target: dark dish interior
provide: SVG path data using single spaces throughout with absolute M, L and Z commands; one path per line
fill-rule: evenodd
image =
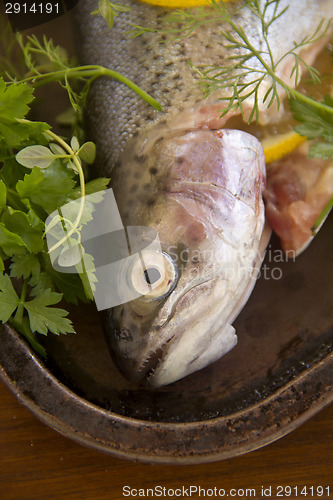
M 72 314 L 78 334 L 58 337 L 49 335 L 46 341 L 48 353 L 47 366 L 56 376 L 77 394 L 105 409 L 127 417 L 160 422 L 186 422 L 203 420 L 231 414 L 264 399 L 322 358 L 333 349 L 332 269 L 333 241 L 332 237 L 333 219 L 331 215 L 307 250 L 294 260 L 287 261 L 280 251 L 277 239 L 273 236 L 264 260 L 261 275 L 248 302 L 234 324 L 238 335 L 238 345 L 228 354 L 210 366 L 177 382 L 158 390 L 148 390 L 135 386 L 124 379 L 111 360 L 103 334 L 100 318 L 93 306 L 74 309 Z

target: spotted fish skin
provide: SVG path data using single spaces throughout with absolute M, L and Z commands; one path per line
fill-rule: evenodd
M 225 120 L 219 120 L 221 108 L 220 92 L 214 92 L 208 101 L 204 99 L 202 89 L 198 84 L 198 74 L 188 65 L 189 60 L 196 66 L 221 64 L 231 53 L 221 45 L 221 22 L 204 26 L 185 39 L 174 40 L 163 34 L 146 33 L 137 38 L 130 38 L 126 33 L 135 25 L 147 26 L 158 29 L 162 26 L 164 17 L 170 14 L 170 10 L 143 3 L 138 0 L 123 0 L 122 4 L 131 7 L 130 13 L 123 13 L 116 18 L 114 28 L 110 29 L 102 17 L 89 14 L 97 7 L 97 0 L 84 0 L 79 3 L 76 16 L 77 49 L 83 64 L 98 64 L 116 70 L 132 80 L 161 103 L 164 113 L 155 110 L 122 83 L 108 78 L 100 78 L 93 84 L 87 108 L 87 123 L 89 135 L 97 144 L 99 174 L 109 175 L 131 136 L 144 130 L 149 129 L 166 120 L 171 120 L 170 126 L 183 129 L 204 127 L 217 128 L 224 126 Z M 272 24 L 268 35 L 276 60 L 292 47 L 294 41 L 299 42 L 314 31 L 321 19 L 333 16 L 333 5 L 331 0 L 300 0 L 296 2 L 281 0 L 280 9 L 288 6 L 288 12 Z M 241 9 L 237 22 L 244 27 L 251 42 L 259 49 L 263 46 L 261 22 L 247 9 Z M 286 82 L 289 78 L 292 56 L 278 71 Z M 311 63 L 322 46 L 326 43 L 324 39 L 307 53 L 307 61 Z M 277 112 L 273 106 L 269 115 L 261 114 L 263 120 L 276 119 Z M 234 1 L 227 4 L 229 8 L 236 9 L 242 3 Z M 268 80 L 261 91 L 263 97 L 267 89 Z M 250 60 L 249 64 L 256 68 L 258 62 Z M 280 35 L 288 32 L 288 36 Z
M 110 30 L 101 16 L 91 16 L 90 12 L 97 7 L 97 1 L 89 0 L 80 3 L 77 15 L 79 35 L 78 50 L 84 64 L 98 64 L 115 69 L 132 80 L 158 100 L 164 109 L 162 114 L 151 107 L 126 86 L 114 80 L 102 78 L 94 83 L 89 99 L 87 121 L 90 134 L 97 143 L 99 154 L 98 162 L 102 167 L 102 174 L 109 174 L 120 153 L 125 147 L 130 137 L 140 130 L 165 120 L 170 111 L 178 112 L 184 104 L 202 100 L 202 90 L 196 85 L 197 77 L 186 61 L 188 55 L 185 41 L 169 43 L 166 39 L 164 44 L 155 43 L 154 38 L 146 35 L 133 39 L 125 34 L 133 24 L 141 25 L 160 26 L 165 15 L 169 14 L 169 10 L 134 1 L 126 0 L 122 3 L 132 8 L 129 14 L 124 13 L 117 17 L 114 27 Z

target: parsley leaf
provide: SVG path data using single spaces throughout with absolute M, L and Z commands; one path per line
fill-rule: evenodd
M 85 190 L 86 195 L 90 195 L 102 191 L 106 190 L 110 182 L 109 178 L 100 177 L 102 178 L 97 178 L 90 181 L 86 183 Z M 81 197 L 81 191 L 79 187 L 76 187 L 72 192 L 70 196 L 72 200 L 73 199 L 77 199 Z
M 42 252 L 44 249 L 43 232 L 44 228 L 42 224 L 34 222 L 28 214 L 18 210 L 8 209 L 4 212 L 2 219 L 8 230 L 20 236 L 29 252 L 34 253 Z
M 4 224 L 0 221 L 0 246 L 3 251 L 7 256 L 11 256 L 17 254 L 25 253 L 25 244 L 22 238 L 18 235 L 8 230 Z
M 24 316 L 22 320 L 23 321 L 18 322 L 14 318 L 12 324 L 17 330 L 19 332 L 27 339 L 34 350 L 44 358 L 47 356 L 46 349 L 42 346 L 41 345 L 37 339 L 37 335 L 31 331 L 31 330 L 28 317 Z
M 28 104 L 33 101 L 33 89 L 24 83 L 7 86 L 2 78 L 0 78 L 0 145 L 4 144 L 10 147 L 18 146 L 29 137 L 30 129 L 27 124 L 19 122 L 18 120 L 23 119 L 29 110 Z
M 0 274 L 0 320 L 3 322 L 7 322 L 20 303 L 20 300 L 13 286 L 9 276 L 5 273 L 4 275 Z
M 0 209 L 6 206 L 6 202 L 7 192 L 6 184 L 1 180 L 0 181 Z
M 27 198 L 34 203 L 41 206 L 46 212 L 50 213 L 67 201 L 70 193 L 76 184 L 73 178 L 74 172 L 68 169 L 57 159 L 51 166 L 44 171 L 40 170 L 38 167 L 34 167 L 31 173 L 25 175 L 23 180 L 18 181 L 16 187 L 17 191 L 22 198 Z
M 63 309 L 51 307 L 50 306 L 58 303 L 62 298 L 62 294 L 54 292 L 48 289 L 42 295 L 38 296 L 32 300 L 25 302 L 24 306 L 29 315 L 29 320 L 31 329 L 33 332 L 37 331 L 42 334 L 47 335 L 48 330 L 56 334 L 76 333 L 69 319 L 67 318 L 68 312 Z
M 299 101 L 297 98 L 290 101 L 290 106 L 293 112 L 295 119 L 301 122 L 295 129 L 299 134 L 305 136 L 310 140 L 314 141 L 309 150 L 309 156 L 324 159 L 333 159 L 333 115 L 327 113 L 310 102 Z M 327 95 L 322 103 L 333 110 L 333 98 Z
M 15 189 L 16 183 L 20 180 L 24 178 L 25 172 L 28 172 L 28 170 L 20 166 L 17 162 L 14 157 L 10 157 L 5 160 L 1 169 L 0 173 L 0 177 L 4 182 L 7 187 Z
M 0 116 L 7 116 L 14 120 L 20 118 L 24 118 L 29 110 L 28 104 L 32 102 L 34 98 L 33 95 L 33 90 L 34 89 L 23 83 L 7 86 L 2 78 L 0 78 Z
M 61 273 L 55 270 L 52 266 L 48 255 L 43 254 L 43 261 L 46 272 L 45 278 L 41 275 L 36 283 L 30 283 L 34 286 L 33 293 L 36 293 L 40 288 L 43 292 L 46 288 L 50 288 L 54 287 L 60 291 L 67 302 L 77 304 L 79 299 L 84 302 L 89 301 L 84 291 L 81 280 L 79 275 L 68 273 Z M 47 283 L 52 283 L 52 286 L 46 287 Z
M 6 274 L 0 276 L 0 321 L 7 322 L 11 316 L 18 307 L 23 305 L 28 312 L 31 331 L 33 332 L 37 331 L 42 334 L 46 335 L 48 330 L 56 334 L 63 333 L 76 333 L 69 319 L 67 318 L 68 312 L 59 308 L 49 307 L 57 303 L 62 299 L 62 294 L 56 293 L 48 289 L 41 295 L 31 300 L 24 302 L 19 298 L 12 284 L 10 277 Z
M 51 291 L 55 291 L 55 289 L 54 284 L 50 275 L 48 272 L 38 272 L 38 274 L 32 274 L 32 276 L 29 281 L 29 284 L 32 288 L 30 292 L 30 296 L 36 297 L 40 295 L 46 291 L 44 290 L 50 289 Z

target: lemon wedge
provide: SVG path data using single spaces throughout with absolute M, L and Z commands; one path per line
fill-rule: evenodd
M 197 7 L 211 4 L 211 0 L 140 0 L 143 2 L 158 6 L 172 8 L 174 9 L 179 8 L 186 8 Z M 229 0 L 225 0 L 223 1 L 227 1 Z
M 306 137 L 300 136 L 296 131 L 291 131 L 286 133 L 268 137 L 262 140 L 262 145 L 264 150 L 265 158 L 265 162 L 268 163 L 278 160 L 285 156 L 289 154 L 301 144 L 306 141 Z

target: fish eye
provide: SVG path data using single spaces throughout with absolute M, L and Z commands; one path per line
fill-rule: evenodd
M 140 294 L 142 300 L 149 302 L 165 298 L 174 288 L 176 284 L 178 276 L 176 265 L 169 255 L 164 252 L 148 251 L 150 250 L 139 253 L 130 271 L 130 282 L 135 291 Z

